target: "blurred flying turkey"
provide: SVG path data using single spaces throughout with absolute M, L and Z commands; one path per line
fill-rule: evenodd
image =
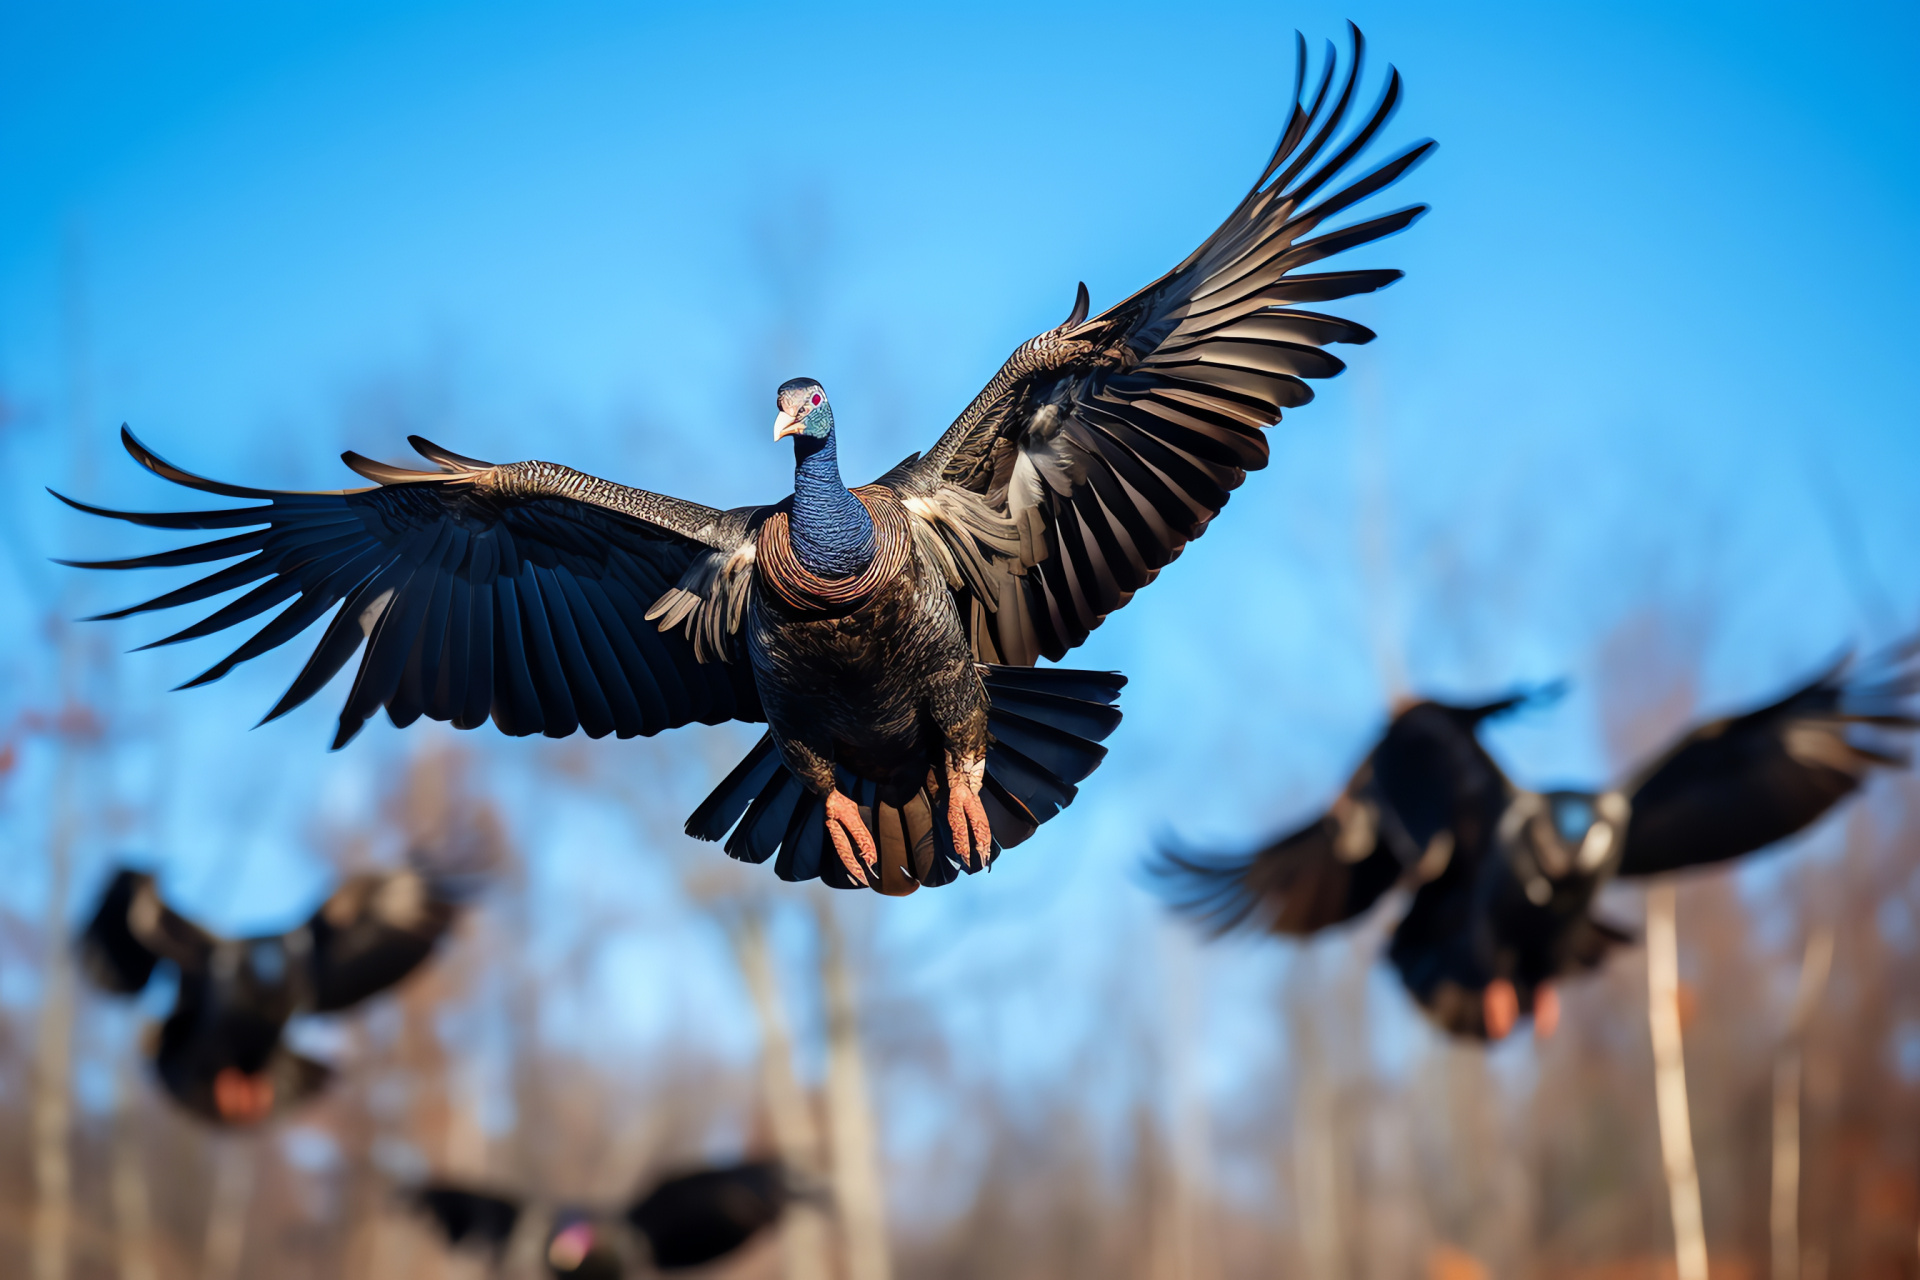
M 605 1214 L 565 1208 L 554 1213 L 546 1231 L 545 1259 L 553 1274 L 572 1280 L 617 1280 L 635 1268 L 670 1271 L 702 1266 L 730 1254 L 777 1221 L 790 1203 L 814 1194 L 798 1188 L 782 1165 L 767 1160 L 693 1171 L 663 1179 L 627 1210 Z M 452 1245 L 473 1244 L 501 1257 L 524 1212 L 519 1200 L 449 1183 L 433 1183 L 412 1192 L 410 1199 L 433 1218 Z
M 1559 1016 L 1553 980 L 1595 968 L 1631 935 L 1589 914 L 1598 890 L 1612 877 L 1640 877 L 1732 859 L 1764 848 L 1808 826 L 1861 785 L 1873 768 L 1908 762 L 1885 738 L 1920 726 L 1907 700 L 1920 685 L 1912 643 L 1854 669 L 1845 661 L 1771 705 L 1697 727 L 1623 785 L 1609 791 L 1533 791 L 1514 785 L 1477 740 L 1479 725 L 1528 701 L 1526 694 L 1472 707 L 1420 702 L 1402 709 L 1326 815 L 1245 858 L 1219 858 L 1164 851 L 1156 868 L 1170 904 L 1219 933 L 1243 927 L 1301 936 L 1358 917 L 1397 883 L 1415 886 L 1411 904 L 1395 931 L 1388 955 L 1418 1003 L 1443 1029 L 1468 1038 L 1501 1039 L 1524 1013 L 1547 1035 Z
M 122 868 L 110 882 L 95 916 L 78 941 L 83 967 L 99 988 L 128 996 L 142 991 L 162 960 L 179 970 L 176 1004 L 149 1047 L 161 1085 L 186 1110 L 214 1123 L 249 1126 L 282 1113 L 318 1092 L 332 1075 L 330 1069 L 287 1048 L 281 1035 L 296 1014 L 342 1011 L 397 984 L 421 965 L 453 922 L 457 905 L 470 895 L 474 879 L 410 869 L 349 877 L 302 926 L 279 936 L 221 939 L 175 913 L 161 900 L 152 875 Z
M 490 719 L 508 735 L 649 735 L 690 722 L 765 721 L 769 731 L 688 820 L 687 831 L 753 863 L 775 856 L 779 876 L 902 893 L 982 869 L 1070 802 L 1118 720 L 1119 674 L 1033 668 L 1064 656 L 1201 534 L 1268 449 L 1262 432 L 1344 366 L 1323 347 L 1374 338 L 1353 322 L 1298 307 L 1382 289 L 1402 274 L 1386 268 L 1307 273 L 1301 269 L 1408 227 L 1425 209 L 1414 205 L 1329 231 L 1326 223 L 1394 182 L 1432 149 L 1423 141 L 1370 168 L 1359 160 L 1398 104 L 1401 78 L 1391 68 L 1372 108 L 1357 103 L 1361 37 L 1341 73 L 1332 47 L 1311 85 L 1301 39 L 1292 111 L 1266 169 L 1224 223 L 1173 271 L 1091 320 L 1084 284 L 1065 322 L 1021 345 L 933 446 L 853 491 L 841 481 L 833 411 L 819 383 L 797 378 L 778 388 L 774 440 L 793 439 L 794 493 L 770 505 L 721 511 L 536 461 L 494 465 L 410 438 L 438 471 L 411 471 L 347 453 L 343 460 L 376 487 L 320 493 L 262 490 L 207 480 L 164 462 L 122 428 L 128 452 L 163 479 L 256 505 L 193 513 L 126 513 L 73 502 L 80 510 L 164 529 L 254 529 L 158 554 L 81 565 L 113 570 L 239 562 L 109 618 L 187 604 L 256 583 L 248 592 L 156 645 L 205 636 L 286 605 L 242 646 L 187 684 L 204 684 L 333 616 L 270 720 L 310 699 L 366 644 L 333 744 L 343 746 L 381 706 L 400 727 L 424 716 L 471 729 Z

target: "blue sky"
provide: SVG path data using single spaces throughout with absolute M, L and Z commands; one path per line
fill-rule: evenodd
M 875 474 L 934 437 L 1017 343 L 1063 316 L 1081 279 L 1101 308 L 1166 269 L 1209 232 L 1259 169 L 1291 88 L 1291 30 L 1338 39 L 1349 15 L 1408 80 L 1389 145 L 1432 135 L 1441 149 L 1388 199 L 1432 202 L 1424 222 L 1355 259 L 1407 270 L 1401 285 L 1343 308 L 1382 336 L 1271 435 L 1273 455 L 1207 535 L 1074 659 L 1128 672 L 1127 720 L 1077 805 L 988 878 L 899 903 L 860 903 L 878 953 L 1008 1080 L 1062 1069 L 1101 1037 L 1101 992 L 1144 981 L 1133 952 L 1155 929 L 1133 867 L 1161 831 L 1238 844 L 1306 815 L 1348 771 L 1397 689 L 1468 695 L 1568 674 L 1574 694 L 1497 732 L 1497 745 L 1525 781 L 1597 781 L 1616 769 L 1604 724 L 1657 699 L 1604 657 L 1647 635 L 1700 666 L 1700 701 L 1718 709 L 1763 697 L 1851 641 L 1885 641 L 1920 613 L 1920 411 L 1915 408 L 1920 15 L 1909 5 L 1058 5 L 928 9 L 593 5 L 10 5 L 0 8 L 0 391 L 7 401 L 0 618 L 112 607 L 146 583 L 61 578 L 39 558 L 148 544 L 54 510 L 43 483 L 141 507 L 180 501 L 117 453 L 120 421 L 182 465 L 244 483 L 335 488 L 342 447 L 398 459 L 408 430 L 498 461 L 537 456 L 721 506 L 778 496 L 791 460 L 765 440 L 773 386 L 804 371 L 833 391 L 849 475 Z M 373 727 L 340 756 L 323 751 L 342 685 L 276 725 L 248 732 L 298 666 L 291 653 L 259 660 L 211 690 L 160 695 L 225 651 L 205 644 L 129 657 L 112 675 L 140 729 L 107 785 L 139 818 L 90 840 L 94 868 L 111 840 L 144 842 L 204 914 L 237 928 L 301 911 L 321 885 L 314 826 L 370 812 L 385 769 L 444 730 Z M 531 850 L 555 948 L 583 885 L 633 907 L 639 925 L 608 943 L 579 1009 L 610 1011 L 622 1053 L 688 1034 L 746 1053 L 749 1025 L 717 939 L 674 895 L 677 870 L 717 851 L 684 849 L 678 823 L 749 738 L 731 730 L 688 730 L 662 748 L 599 743 L 595 767 L 662 774 L 658 820 L 641 833 L 601 799 L 552 788 L 543 746 L 469 734 Z M 1241 1013 L 1281 961 L 1245 947 L 1201 956 L 1212 1088 L 1230 1106 L 1273 1039 Z M 6 716 L 35 703 L 55 667 L 41 628 L 0 628 Z M 0 817 L 22 840 L 41 830 L 31 759 Z M 28 869 L 0 891 L 27 912 L 45 885 Z M 165 633 L 140 620 L 103 634 L 115 650 Z

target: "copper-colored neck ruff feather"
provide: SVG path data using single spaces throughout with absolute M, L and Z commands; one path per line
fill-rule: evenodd
M 817 576 L 804 567 L 793 550 L 787 512 L 775 512 L 761 526 L 755 538 L 755 567 L 759 581 L 773 592 L 785 606 L 797 612 L 818 616 L 842 616 L 858 609 L 904 569 L 913 545 L 908 513 L 893 493 L 882 485 L 867 485 L 850 491 L 865 507 L 874 524 L 875 554 L 863 571 L 836 579 Z

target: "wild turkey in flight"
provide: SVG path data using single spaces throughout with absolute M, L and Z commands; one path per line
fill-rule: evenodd
M 789 1204 L 814 1194 L 798 1187 L 782 1165 L 766 1160 L 692 1171 L 662 1179 L 628 1209 L 612 1214 L 562 1208 L 547 1225 L 545 1258 L 554 1275 L 572 1280 L 617 1280 L 632 1267 L 647 1266 L 658 1272 L 704 1266 L 732 1253 L 778 1220 Z M 411 1193 L 410 1199 L 435 1220 L 451 1245 L 476 1245 L 500 1258 L 523 1215 L 523 1204 L 516 1198 L 450 1183 L 432 1183 Z
M 1119 675 L 1032 667 L 1064 656 L 1202 533 L 1249 471 L 1267 464 L 1264 430 L 1344 367 L 1324 346 L 1372 340 L 1365 326 L 1297 307 L 1378 290 L 1402 274 L 1385 268 L 1303 273 L 1301 268 L 1404 229 L 1425 210 L 1416 204 L 1330 231 L 1325 223 L 1395 181 L 1432 150 L 1424 140 L 1334 186 L 1369 146 L 1400 99 L 1396 70 L 1370 111 L 1355 107 L 1363 42 L 1357 28 L 1343 75 L 1331 46 L 1311 88 L 1301 39 L 1291 116 L 1261 177 L 1220 227 L 1170 273 L 1092 319 L 1084 284 L 1065 322 L 1021 345 L 933 446 L 856 490 L 841 481 L 833 410 L 819 382 L 796 378 L 778 388 L 774 438 L 794 441 L 794 493 L 774 504 L 721 511 L 536 461 L 493 465 L 411 438 L 438 471 L 421 472 L 343 455 L 375 488 L 320 492 L 269 491 L 205 480 L 161 460 L 123 429 L 124 445 L 147 469 L 178 484 L 257 505 L 189 513 L 126 513 L 71 502 L 81 510 L 164 529 L 253 529 L 171 552 L 81 565 L 102 570 L 239 562 L 109 618 L 187 604 L 258 582 L 250 591 L 157 645 L 209 635 L 286 604 L 261 630 L 187 686 L 213 681 L 334 613 L 307 662 L 267 720 L 307 701 L 367 642 L 333 744 L 343 746 L 380 707 L 401 727 L 423 715 L 469 729 L 490 719 L 508 735 L 649 735 L 690 722 L 767 721 L 769 732 L 689 819 L 687 831 L 753 863 L 774 855 L 779 876 L 902 893 L 982 869 L 1070 802 L 1118 720 Z
M 1698 726 L 1620 787 L 1605 791 L 1528 791 L 1509 780 L 1476 737 L 1480 724 L 1527 701 L 1525 694 L 1471 707 L 1421 701 L 1400 711 L 1327 814 L 1247 857 L 1215 857 L 1164 851 L 1155 869 L 1169 904 L 1218 933 L 1247 928 L 1302 936 L 1359 917 L 1397 883 L 1414 885 L 1413 899 L 1393 935 L 1388 955 L 1415 1000 L 1442 1028 L 1461 1036 L 1501 1040 L 1525 1013 L 1545 1035 L 1558 1019 L 1557 979 L 1595 968 L 1630 935 L 1590 914 L 1604 883 L 1728 860 L 1759 850 L 1804 829 L 1857 788 L 1874 768 L 1908 763 L 1885 737 L 1920 726 L 1907 700 L 1920 686 L 1911 643 L 1854 669 L 1845 661 L 1775 703 Z
M 453 922 L 457 905 L 470 894 L 472 881 L 410 869 L 349 877 L 302 926 L 283 935 L 221 939 L 175 913 L 161 899 L 152 875 L 123 868 L 115 875 L 78 944 L 83 967 L 99 988 L 128 996 L 142 991 L 162 961 L 179 970 L 176 1003 L 149 1047 L 159 1081 L 186 1110 L 215 1123 L 248 1126 L 278 1115 L 320 1091 L 332 1074 L 329 1068 L 286 1047 L 281 1034 L 294 1015 L 347 1009 L 397 984 L 421 965 Z

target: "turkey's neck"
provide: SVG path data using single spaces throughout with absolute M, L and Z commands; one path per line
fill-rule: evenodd
M 822 577 L 844 577 L 864 570 L 876 554 L 873 522 L 864 505 L 847 488 L 841 479 L 834 436 L 831 432 L 823 439 L 799 435 L 795 440 L 796 461 L 794 494 L 790 518 L 790 537 L 796 557 L 807 571 Z

